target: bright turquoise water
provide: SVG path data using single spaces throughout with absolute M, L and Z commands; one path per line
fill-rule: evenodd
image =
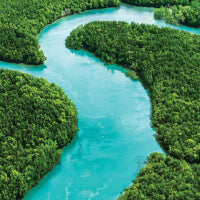
M 114 8 L 99 10 L 88 11 L 81 14 L 64 18 L 45 28 L 39 36 L 41 47 L 48 59 L 43 66 L 30 66 L 11 64 L 0 62 L 0 67 L 5 68 L 18 70 L 29 73 L 38 77 L 43 77 L 60 85 L 76 105 L 79 111 L 79 131 L 77 136 L 70 145 L 64 148 L 61 162 L 48 174 L 41 180 L 39 184 L 28 193 L 24 200 L 84 200 L 88 199 L 97 200 L 108 200 L 115 199 L 125 187 L 127 187 L 136 176 L 144 164 L 147 156 L 153 151 L 163 152 L 154 138 L 155 131 L 151 127 L 150 117 L 151 107 L 148 95 L 139 81 L 132 81 L 123 74 L 125 70 L 120 67 L 113 65 L 106 65 L 89 53 L 84 51 L 72 51 L 66 48 L 64 41 L 68 34 L 78 26 L 94 20 L 118 20 L 123 21 L 164 25 L 165 23 L 153 20 L 153 9 L 147 8 L 138 8 L 122 4 L 121 8 Z M 177 27 L 194 33 L 200 33 L 200 30 L 184 27 Z

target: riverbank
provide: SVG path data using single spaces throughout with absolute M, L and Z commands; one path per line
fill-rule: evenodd
M 197 54 L 199 51 L 198 41 L 200 41 L 200 36 L 168 28 L 160 28 L 154 25 L 150 25 L 121 22 L 94 21 L 84 26 L 79 27 L 71 32 L 70 36 L 66 40 L 66 47 L 74 49 L 85 49 L 93 53 L 103 61 L 109 63 L 115 63 L 119 65 L 124 66 L 136 72 L 143 83 L 149 92 L 152 104 L 152 123 L 157 132 L 156 137 L 158 141 L 169 156 L 165 158 L 156 153 L 150 156 L 149 163 L 146 167 L 142 169 L 134 183 L 135 185 L 126 190 L 125 194 L 120 198 L 127 199 L 150 199 L 161 198 L 162 195 L 164 199 L 171 198 L 181 198 L 182 195 L 188 198 L 193 198 L 197 199 L 199 196 L 199 185 L 195 175 L 199 173 L 200 167 L 198 164 L 200 160 L 198 143 L 199 137 L 199 113 L 197 113 L 200 96 L 199 95 L 200 91 L 198 85 L 200 81 L 198 73 L 198 65 L 200 58 Z M 182 177 L 182 185 L 177 189 L 177 180 L 173 186 L 174 175 L 168 176 L 173 173 L 172 169 L 168 163 L 168 159 L 176 168 L 176 173 Z M 183 172 L 183 166 L 179 169 L 180 165 L 184 165 L 181 160 L 185 160 L 190 168 L 190 180 L 188 188 L 187 186 L 187 178 Z M 157 175 L 153 178 L 143 172 L 148 171 L 149 167 Z M 137 185 L 144 177 L 147 182 L 143 185 Z M 163 167 L 170 173 L 162 173 Z M 196 191 L 193 193 L 189 192 L 192 187 Z M 193 169 L 193 163 L 197 163 Z M 157 189 L 153 189 L 149 193 L 151 187 Z M 159 182 L 155 177 L 159 178 Z M 151 186 L 147 184 L 151 182 Z M 158 182 L 160 186 L 158 190 Z M 158 171 L 156 167 L 159 167 Z
M 53 83 L 51 84 L 46 80 L 42 78 L 36 78 L 33 76 L 16 71 L 0 69 L 0 78 L 1 82 L 0 89 L 1 93 L 0 104 L 1 127 L 0 144 L 1 148 L 0 155 L 0 162 L 1 184 L 0 199 L 5 200 L 18 199 L 22 199 L 31 188 L 38 184 L 41 178 L 54 168 L 54 166 L 59 163 L 62 153 L 61 149 L 69 143 L 75 136 L 78 130 L 78 120 L 77 118 L 78 112 L 72 101 L 70 100 L 59 86 Z
M 87 11 L 78 15 L 74 15 L 61 19 L 53 24 L 46 27 L 41 34 L 39 38 L 40 43 L 43 50 L 48 57 L 46 64 L 48 66 L 41 72 L 31 72 L 55 82 L 62 87 L 78 108 L 79 112 L 79 132 L 74 142 L 65 148 L 61 162 L 48 174 L 41 180 L 39 184 L 27 194 L 24 200 L 53 198 L 52 199 L 97 199 L 115 199 L 123 189 L 130 184 L 132 179 L 136 177 L 142 167 L 145 160 L 148 154 L 155 151 L 163 152 L 153 136 L 155 132 L 150 125 L 150 106 L 148 94 L 144 89 L 139 81 L 133 82 L 124 75 L 124 69 L 115 65 L 109 66 L 106 65 L 89 53 L 83 51 L 79 52 L 75 52 L 65 48 L 64 39 L 73 29 L 82 24 L 95 20 L 123 20 L 127 21 L 140 20 L 148 19 L 148 23 L 153 23 L 153 13 L 152 9 L 134 7 L 123 4 L 120 8 L 110 8 L 102 10 L 95 10 Z
M 0 33 L 1 42 L 0 51 L 0 60 L 8 62 L 21 63 L 36 65 L 43 64 L 46 59 L 43 51 L 39 50 L 40 46 L 37 39 L 37 35 L 45 26 L 66 15 L 70 15 L 75 13 L 79 13 L 85 10 L 110 7 L 119 6 L 121 1 L 117 0 L 105 0 L 101 1 L 93 0 L 95 1 L 86 0 L 88 1 L 83 0 L 79 1 L 71 0 L 41 1 L 37 1 L 31 4 L 29 1 L 19 0 L 13 1 L 0 1 L 0 20 L 1 18 Z
M 49 173 L 25 196 L 24 200 L 41 200 L 50 198 L 60 200 L 67 199 L 115 199 L 124 188 L 130 185 L 131 181 L 136 178 L 147 156 L 152 152 L 163 152 L 153 136 L 156 132 L 152 129 L 150 120 L 151 108 L 149 97 L 139 81 L 132 81 L 124 75 L 125 70 L 119 66 L 113 65 L 106 65 L 89 53 L 84 51 L 71 51 L 65 47 L 64 40 L 69 33 L 78 26 L 96 20 L 111 20 L 143 23 L 154 24 L 161 26 L 168 26 L 163 22 L 154 20 L 153 15 L 153 9 L 149 8 L 141 8 L 122 4 L 121 8 L 110 8 L 102 10 L 93 10 L 63 18 L 48 26 L 43 29 L 38 37 L 41 47 L 48 59 L 45 63 L 46 67 L 42 66 L 28 66 L 21 64 L 4 63 L 0 62 L 0 67 L 15 70 L 19 70 L 33 75 L 39 77 L 44 77 L 50 82 L 54 82 L 63 88 L 65 92 L 73 101 L 79 111 L 79 131 L 77 136 L 67 147 L 63 149 L 63 155 L 60 163 Z M 177 27 L 171 26 L 171 27 L 187 31 L 198 34 L 199 30 L 186 27 Z

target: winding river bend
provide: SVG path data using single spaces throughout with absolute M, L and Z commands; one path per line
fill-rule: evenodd
M 39 184 L 28 193 L 24 200 L 79 200 L 86 200 L 90 199 L 95 200 L 105 200 L 116 199 L 120 192 L 130 184 L 144 164 L 147 156 L 152 152 L 163 152 L 159 145 L 154 138 L 155 131 L 151 128 L 150 116 L 151 112 L 151 107 L 148 95 L 139 81 L 132 81 L 124 75 L 125 69 L 115 65 L 106 65 L 89 53 L 84 51 L 71 51 L 65 47 L 64 40 L 70 32 L 78 26 L 96 20 L 113 20 L 153 24 L 157 24 L 160 26 L 167 26 L 164 22 L 153 20 L 153 8 L 142 8 L 130 6 L 122 4 L 120 8 L 112 8 L 100 10 L 87 11 L 78 15 L 69 16 L 59 20 L 45 28 L 38 37 L 41 47 L 48 59 L 43 66 L 27 66 L 20 64 L 11 64 L 0 61 L 0 67 L 4 68 L 17 70 L 29 73 L 38 77 L 43 77 L 61 86 L 69 97 L 73 100 L 79 111 L 79 130 L 78 134 L 71 144 L 64 148 L 61 162 L 49 173 L 41 180 Z M 175 28 L 199 34 L 200 30 L 181 26 Z

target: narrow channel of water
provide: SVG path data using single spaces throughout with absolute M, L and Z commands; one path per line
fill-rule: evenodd
M 0 62 L 0 67 L 4 68 L 17 70 L 29 73 L 38 77 L 43 77 L 61 86 L 69 97 L 73 100 L 79 111 L 79 131 L 77 136 L 70 145 L 64 148 L 62 159 L 60 163 L 49 173 L 41 180 L 39 184 L 28 193 L 24 200 L 86 200 L 90 199 L 97 200 L 107 200 L 116 199 L 120 192 L 130 184 L 144 164 L 147 156 L 152 152 L 163 152 L 154 138 L 155 131 L 151 127 L 150 117 L 151 111 L 151 107 L 148 95 L 139 81 L 132 81 L 123 74 L 125 70 L 118 66 L 114 65 L 106 65 L 89 53 L 84 51 L 72 51 L 66 48 L 64 40 L 69 34 L 74 29 L 78 26 L 96 20 L 112 20 L 153 24 L 157 24 L 160 26 L 167 25 L 163 22 L 153 20 L 153 8 L 142 8 L 130 6 L 124 4 L 119 8 L 113 8 L 98 10 L 87 11 L 78 15 L 66 17 L 45 28 L 39 36 L 40 45 L 48 59 L 43 66 L 27 66 Z M 177 28 L 196 33 L 200 33 L 199 29 L 195 29 L 184 27 Z

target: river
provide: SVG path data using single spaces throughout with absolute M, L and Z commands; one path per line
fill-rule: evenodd
M 73 142 L 63 149 L 63 154 L 60 163 L 49 173 L 25 196 L 24 200 L 91 200 L 107 200 L 116 199 L 125 187 L 129 186 L 144 165 L 147 157 L 151 152 L 164 152 L 156 141 L 154 136 L 155 132 L 151 125 L 150 117 L 151 113 L 151 107 L 148 94 L 139 81 L 133 81 L 124 75 L 125 69 L 115 65 L 106 65 L 91 54 L 82 50 L 78 51 L 70 50 L 65 47 L 65 39 L 70 33 L 74 29 L 78 26 L 96 20 L 112 20 L 153 24 L 161 26 L 166 26 L 165 22 L 153 20 L 153 8 L 141 8 L 122 4 L 120 8 L 111 8 L 100 10 L 93 10 L 70 16 L 61 19 L 43 29 L 38 38 L 42 49 L 47 57 L 45 64 L 41 66 L 28 66 L 21 64 L 15 64 L 0 62 L 0 67 L 10 69 L 17 70 L 48 79 L 48 81 L 56 83 L 63 88 L 67 95 L 73 100 L 79 111 L 79 131 Z M 200 30 L 181 26 L 176 28 L 200 34 Z

